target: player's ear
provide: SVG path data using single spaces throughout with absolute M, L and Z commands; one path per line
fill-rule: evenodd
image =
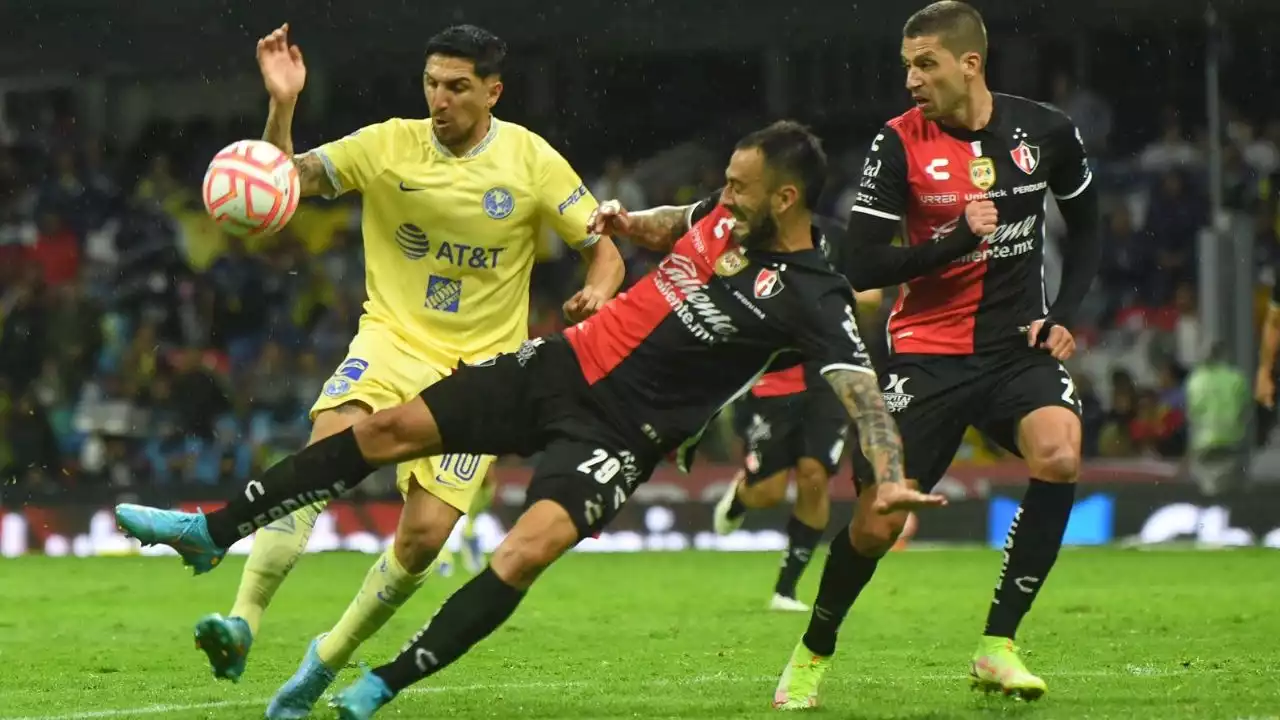
M 485 79 L 485 84 L 487 92 L 486 103 L 487 107 L 491 109 L 496 105 L 502 93 L 504 87 L 500 76 L 495 74 Z
M 974 78 L 982 75 L 983 69 L 983 61 L 980 53 L 972 51 L 963 54 L 960 59 L 961 66 L 966 78 Z
M 794 207 L 799 200 L 800 196 L 799 188 L 795 185 L 790 183 L 783 183 L 774 194 L 773 202 L 775 214 L 780 214 Z

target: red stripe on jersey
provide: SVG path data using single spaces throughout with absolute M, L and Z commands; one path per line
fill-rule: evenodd
M 971 144 L 943 132 L 916 107 L 888 123 L 898 134 L 906 154 L 909 197 L 905 219 L 906 241 L 913 245 L 935 242 L 965 220 L 963 215 L 966 202 L 984 196 L 980 163 Z M 975 329 L 988 265 L 982 253 L 986 246 L 985 240 L 974 252 L 931 274 L 917 278 L 901 286 L 898 300 L 890 317 L 888 328 L 892 350 L 896 353 L 947 354 L 972 354 L 975 346 Z
M 602 380 L 636 350 L 690 293 L 706 285 L 714 272 L 715 263 L 725 252 L 735 246 L 727 225 L 720 225 L 732 216 L 723 206 L 719 206 L 692 227 L 675 245 L 658 266 L 627 291 L 610 300 L 592 317 L 567 329 L 564 336 L 574 351 L 588 385 Z
M 751 393 L 758 397 L 771 397 L 791 395 L 805 392 L 807 387 L 803 365 L 798 365 L 791 368 L 766 374 L 760 378 L 756 385 L 752 388 Z

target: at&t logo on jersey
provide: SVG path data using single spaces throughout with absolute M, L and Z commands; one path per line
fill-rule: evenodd
M 512 193 L 507 189 L 500 187 L 495 187 L 487 191 L 483 197 L 482 204 L 486 215 L 495 220 L 505 219 L 513 212 L 515 202 Z
M 403 223 L 396 228 L 395 235 L 396 244 L 407 259 L 414 260 L 420 259 L 428 253 L 430 246 L 426 233 L 418 226 L 411 223 Z
M 654 277 L 655 285 L 683 325 L 699 340 L 709 345 L 738 332 L 730 316 L 717 307 L 706 291 L 706 285 L 699 277 L 697 266 L 693 260 L 680 254 L 671 254 L 662 260 Z

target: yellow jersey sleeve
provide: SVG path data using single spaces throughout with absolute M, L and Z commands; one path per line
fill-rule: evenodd
M 332 141 L 312 150 L 321 160 L 326 172 L 336 191 L 332 198 L 353 190 L 362 192 L 386 167 L 388 159 L 395 157 L 393 146 L 397 132 L 395 121 L 388 121 L 364 127 L 339 140 Z
M 536 136 L 535 144 L 537 148 L 535 174 L 538 179 L 537 189 L 540 213 L 545 224 L 550 226 L 568 245 L 578 250 L 591 246 L 598 240 L 598 236 L 589 234 L 587 229 L 590 215 L 599 205 L 579 176 L 565 159 L 543 139 Z

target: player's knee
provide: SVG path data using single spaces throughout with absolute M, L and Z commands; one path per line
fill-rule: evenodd
M 881 557 L 889 552 L 905 528 L 907 517 L 907 513 L 895 513 L 885 516 L 879 516 L 873 519 L 856 518 L 850 526 L 850 540 L 853 547 L 861 556 L 872 558 Z
M 819 463 L 802 461 L 796 468 L 797 496 L 797 503 L 811 504 L 819 502 L 826 498 L 828 487 L 829 477 L 825 468 Z
M 448 539 L 449 531 L 423 525 L 412 525 L 407 527 L 403 526 L 398 530 L 394 542 L 394 550 L 396 558 L 404 569 L 412 574 L 422 573 L 431 565 Z
M 1049 445 L 1027 462 L 1034 477 L 1047 482 L 1058 483 L 1075 483 L 1080 475 L 1081 461 L 1080 455 L 1067 443 Z
M 748 485 L 744 483 L 740 490 L 740 498 L 746 507 L 758 509 L 774 507 L 785 500 L 788 477 L 786 473 L 780 473 L 773 476 Z
M 578 541 L 578 531 L 566 511 L 558 505 L 549 501 L 539 501 L 525 513 L 495 551 L 490 562 L 491 568 L 503 581 L 517 588 L 528 588 L 543 571 Z

